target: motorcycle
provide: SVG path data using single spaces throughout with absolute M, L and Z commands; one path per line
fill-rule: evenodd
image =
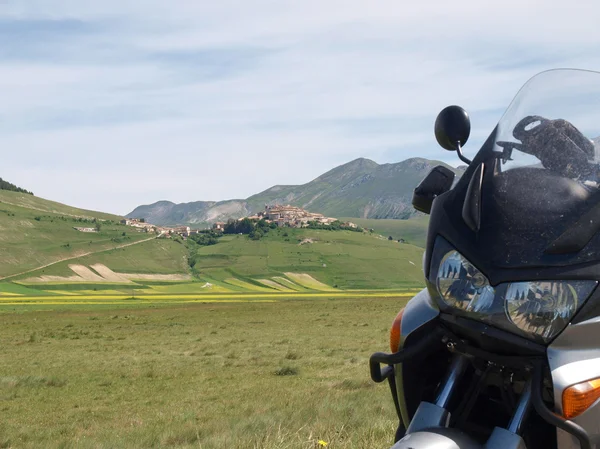
M 426 287 L 406 304 L 393 321 L 390 333 L 390 353 L 375 352 L 370 359 L 370 374 L 374 382 L 388 381 L 399 422 L 392 449 L 590 449 L 600 447 L 600 287 L 600 123 L 600 73 L 581 70 L 557 69 L 535 75 L 522 87 L 472 161 L 461 152 L 472 130 L 468 114 L 461 108 L 453 105 L 441 111 L 435 122 L 435 137 L 443 149 L 454 151 L 468 166 L 457 181 L 455 171 L 441 165 L 434 168 L 414 190 L 413 206 L 430 217 L 423 267 Z

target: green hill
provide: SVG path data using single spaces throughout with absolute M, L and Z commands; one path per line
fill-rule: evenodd
M 34 196 L 30 194 L 16 192 L 5 190 L 0 190 L 0 204 L 10 205 L 42 212 L 49 212 L 54 214 L 77 217 L 88 218 L 95 218 L 107 220 L 119 221 L 122 217 L 116 215 L 93 211 L 81 209 L 69 206 L 53 201 Z
M 146 218 L 148 222 L 159 225 L 189 224 L 194 227 L 202 227 L 217 221 L 225 221 L 229 218 L 238 218 L 262 211 L 267 204 L 288 204 L 334 217 L 351 217 L 385 219 L 402 219 L 413 217 L 418 215 L 412 207 L 412 194 L 415 187 L 435 165 L 444 165 L 460 175 L 462 170 L 451 167 L 439 161 L 415 158 L 392 164 L 378 164 L 373 161 L 361 158 L 335 168 L 304 185 L 278 185 L 243 200 L 215 201 L 200 201 L 189 203 L 176 204 L 169 201 L 162 201 L 149 205 L 139 206 L 126 216 L 138 218 Z
M 402 244 L 377 235 L 359 232 L 280 228 L 272 230 L 258 242 L 245 235 L 229 235 L 221 237 L 215 246 L 198 246 L 189 241 L 179 243 L 171 239 L 156 239 L 127 247 L 102 252 L 63 262 L 19 276 L 13 279 L 35 288 L 59 290 L 140 291 L 151 293 L 290 292 L 361 290 L 402 290 L 421 287 L 423 283 L 421 268 L 423 249 L 410 244 Z M 98 264 L 111 274 L 119 276 L 132 273 L 134 284 L 128 279 L 93 279 L 99 275 Z M 73 264 L 88 269 L 89 281 L 73 281 Z M 195 254 L 190 262 L 190 254 Z M 190 265 L 195 265 L 191 273 Z M 168 284 L 168 288 L 159 286 Z
M 78 209 L 20 192 L 0 191 L 0 252 L 2 259 L 0 266 L 0 296 L 26 294 L 7 282 L 16 282 L 45 292 L 78 290 L 82 293 L 99 291 L 120 293 L 141 290 L 152 293 L 291 292 L 391 289 L 397 290 L 422 286 L 421 260 L 423 251 L 421 234 L 426 222 L 422 220 L 388 220 L 354 219 L 362 226 L 375 228 L 376 233 L 309 229 L 276 228 L 256 242 L 245 235 L 228 235 L 221 237 L 215 246 L 198 246 L 190 240 L 157 238 L 136 228 L 119 224 L 119 216 Z M 406 244 L 388 240 L 387 235 L 406 239 Z M 78 228 L 99 228 L 99 232 L 81 232 Z
M 352 218 L 341 218 L 342 221 L 351 221 L 366 229 L 372 229 L 376 232 L 386 237 L 391 236 L 394 240 L 402 239 L 411 244 L 424 248 L 426 244 L 427 230 L 429 222 L 429 216 L 421 216 L 406 220 L 394 219 L 374 219 Z
M 147 239 L 148 235 L 118 223 L 119 216 L 78 209 L 23 193 L 0 190 L 0 252 L 2 259 L 0 266 L 0 279 L 65 259 L 112 248 L 125 244 Z M 99 223 L 101 232 L 80 232 L 74 227 L 94 227 Z
M 421 267 L 423 249 L 409 244 L 403 244 L 373 235 L 349 231 L 334 231 L 284 228 L 271 231 L 258 242 L 239 235 L 222 237 L 221 242 L 216 245 L 201 248 L 196 257 L 195 269 L 202 278 L 223 282 L 232 278 L 241 280 L 257 286 L 265 285 L 258 280 L 272 280 L 278 277 L 290 277 L 285 273 L 305 273 L 320 282 L 334 288 L 345 289 L 390 289 L 423 286 Z

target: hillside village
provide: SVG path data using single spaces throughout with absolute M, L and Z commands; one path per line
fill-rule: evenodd
M 302 208 L 288 205 L 266 205 L 264 210 L 254 215 L 239 218 L 238 221 L 246 219 L 256 222 L 263 220 L 269 224 L 274 223 L 279 227 L 285 227 L 300 228 L 307 227 L 312 223 L 323 226 L 328 226 L 338 221 L 338 218 L 327 217 L 319 213 L 310 212 Z M 189 226 L 179 226 L 173 227 L 163 226 L 159 226 L 149 223 L 143 218 L 126 218 L 121 220 L 121 224 L 134 227 L 144 232 L 151 232 L 167 236 L 176 235 L 186 238 L 192 235 L 207 231 L 207 229 L 193 229 Z M 224 232 L 227 222 L 217 222 L 212 225 L 212 230 L 216 232 Z M 344 227 L 356 229 L 357 225 L 351 222 L 341 223 Z
M 277 205 L 270 206 L 266 205 L 264 210 L 255 215 L 244 217 L 254 221 L 264 220 L 268 223 L 275 223 L 278 227 L 282 227 L 286 226 L 296 228 L 306 227 L 312 222 L 327 226 L 337 221 L 337 218 L 327 217 L 319 213 L 313 213 L 301 208 L 288 205 L 285 206 Z M 223 230 L 226 222 L 218 222 L 213 225 L 213 230 Z M 344 223 L 350 227 L 357 227 L 352 223 Z M 243 218 L 238 219 L 243 221 Z

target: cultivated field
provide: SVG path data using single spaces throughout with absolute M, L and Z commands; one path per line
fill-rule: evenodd
M 73 227 L 95 227 L 93 222 L 81 222 L 79 218 L 69 215 L 52 213 L 6 203 L 8 193 L 14 196 L 23 195 L 23 201 L 30 200 L 36 205 L 38 199 L 29 195 L 0 191 L 0 278 L 12 276 L 61 260 L 75 258 L 86 254 L 99 252 L 141 241 L 153 237 L 129 227 L 114 223 L 101 222 L 101 232 L 79 232 Z M 64 206 L 67 211 L 75 212 L 78 210 Z M 20 198 L 8 197 L 8 200 L 15 201 Z M 51 271 L 53 266 L 47 269 Z
M 390 223 L 409 243 L 414 233 L 416 245 L 398 243 L 375 233 L 302 229 L 274 229 L 257 241 L 241 235 L 225 235 L 214 246 L 198 246 L 190 240 L 161 239 L 118 224 L 119 217 L 77 209 L 23 194 L 0 191 L 0 448 L 115 448 L 182 447 L 205 448 L 369 448 L 390 446 L 395 431 L 395 414 L 387 386 L 371 384 L 367 363 L 370 353 L 386 349 L 390 322 L 409 297 L 422 287 L 420 233 L 421 224 Z M 81 233 L 73 227 L 95 227 L 100 221 L 100 232 Z
M 15 302 L 3 295 L 0 307 L 0 405 L 3 409 L 0 424 L 0 447 L 31 448 L 115 448 L 181 447 L 198 448 L 319 448 L 326 442 L 328 448 L 373 448 L 390 446 L 397 421 L 387 386 L 370 383 L 367 360 L 372 352 L 387 349 L 389 324 L 409 296 L 389 293 L 385 298 L 373 292 L 357 298 L 324 292 L 286 298 L 285 293 L 230 295 L 195 303 L 176 304 L 170 301 L 106 299 L 104 304 L 74 296 L 69 304 L 68 295 L 37 297 L 35 304 Z M 5 293 L 23 294 L 23 287 L 7 283 Z
M 335 231 L 304 229 L 275 229 L 258 241 L 239 235 L 227 235 L 220 238 L 218 244 L 210 246 L 197 246 L 191 241 L 179 243 L 171 239 L 153 239 L 122 248 L 112 249 L 69 260 L 8 279 L 37 289 L 68 290 L 114 290 L 114 286 L 125 287 L 128 294 L 144 289 L 149 294 L 160 283 L 175 288 L 176 281 L 180 284 L 173 293 L 246 292 L 287 292 L 369 290 L 401 290 L 423 287 L 423 281 L 421 269 L 423 249 L 410 244 L 402 244 L 380 236 L 348 231 Z
M 78 258 L 75 262 L 71 261 L 58 263 L 49 268 L 38 270 L 27 275 L 16 279 L 21 279 L 29 277 L 46 275 L 65 276 L 72 274 L 67 265 L 75 263 L 90 266 L 96 264 L 102 264 L 117 272 L 126 273 L 169 274 L 186 274 L 190 272 L 187 263 L 187 250 L 185 246 L 170 239 L 155 239 L 123 248 L 113 249 L 103 252 Z
M 402 239 L 411 244 L 421 247 L 425 247 L 426 243 L 427 229 L 429 221 L 429 216 L 422 216 L 407 220 L 393 219 L 373 219 L 351 218 L 343 218 L 340 220 L 353 222 L 366 229 L 374 229 L 374 231 L 383 235 L 386 237 L 391 236 L 395 239 Z
M 202 247 L 197 250 L 195 270 L 201 278 L 213 282 L 225 282 L 229 278 L 239 279 L 245 282 L 256 283 L 257 279 L 270 279 L 283 276 L 290 278 L 286 273 L 306 273 L 330 289 L 402 289 L 423 286 L 422 265 L 423 248 L 408 244 L 403 244 L 378 236 L 349 231 L 337 231 L 302 229 L 275 229 L 258 241 L 254 241 L 245 236 L 229 235 L 222 237 L 217 245 Z M 322 285 L 311 283 L 304 285 L 310 289 L 323 289 Z M 309 239 L 312 243 L 298 244 Z M 298 284 L 298 278 L 290 280 Z

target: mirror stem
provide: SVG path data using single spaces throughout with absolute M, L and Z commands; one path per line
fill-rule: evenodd
M 471 163 L 471 160 L 467 158 L 463 155 L 461 145 L 459 141 L 456 145 L 456 150 L 459 158 L 468 165 L 472 164 Z

